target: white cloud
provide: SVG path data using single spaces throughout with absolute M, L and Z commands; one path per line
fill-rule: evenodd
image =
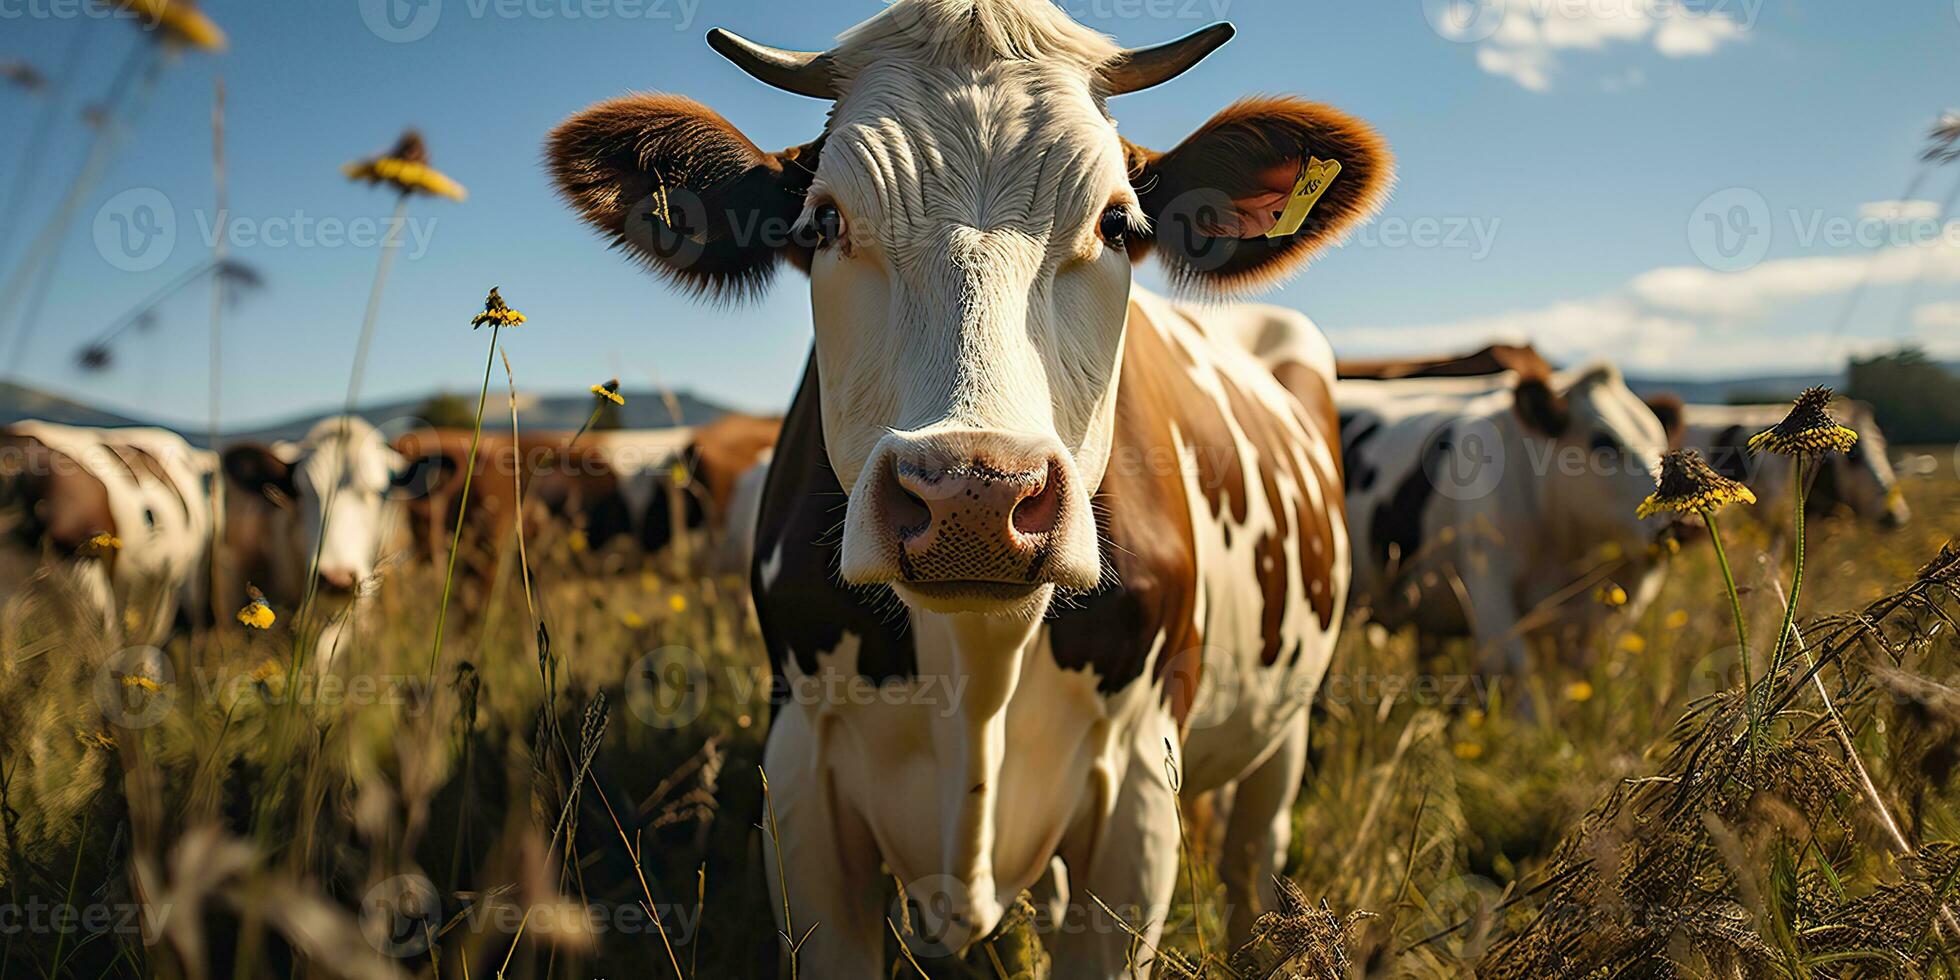
M 1793 330 L 1789 310 L 1803 303 L 1844 295 L 1861 285 L 1896 287 L 1913 282 L 1960 283 L 1960 224 L 1938 240 L 1925 245 L 1898 245 L 1875 251 L 1773 260 L 1740 272 L 1720 273 L 1698 266 L 1657 268 L 1633 277 L 1621 288 L 1594 297 L 1556 301 L 1542 306 L 1426 324 L 1328 330 L 1342 356 L 1405 354 L 1429 356 L 1471 350 L 1492 342 L 1528 340 L 1555 360 L 1570 363 L 1606 357 L 1635 373 L 1735 374 L 1758 370 L 1827 368 L 1847 354 L 1867 354 L 1910 339 L 1943 357 L 1960 350 L 1960 301 L 1927 303 L 1912 311 L 1913 336 L 1890 336 L 1891 323 L 1852 322 L 1849 336 Z M 1835 322 L 1837 305 L 1817 308 L 1809 323 Z
M 1920 199 L 1907 200 L 1890 200 L 1870 202 L 1860 206 L 1859 215 L 1863 220 L 1893 223 L 1901 223 L 1921 221 L 1937 221 L 1941 215 L 1941 207 L 1937 202 Z
M 1547 91 L 1558 71 L 1561 53 L 1602 50 L 1611 45 L 1648 45 L 1667 58 L 1703 57 L 1742 39 L 1755 8 L 1742 3 L 1743 21 L 1731 16 L 1720 5 L 1699 11 L 1675 0 L 1483 0 L 1453 8 L 1440 30 L 1460 41 L 1483 18 L 1498 18 L 1478 46 L 1477 63 L 1486 72 L 1511 79 L 1530 91 Z
M 1913 310 L 1912 321 L 1914 326 L 1923 330 L 1941 329 L 1946 330 L 1960 330 L 1960 302 L 1940 302 L 1920 305 Z

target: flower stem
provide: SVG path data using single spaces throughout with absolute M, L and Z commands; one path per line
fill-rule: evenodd
M 1709 532 L 1712 545 L 1726 586 L 1737 636 L 1745 693 L 1745 706 L 1747 710 L 1750 747 L 1752 756 L 1755 750 L 1758 731 L 1757 711 L 1745 620 L 1739 598 L 1739 594 L 1714 513 L 1705 510 L 1702 515 Z
M 492 369 L 495 363 L 501 324 L 492 324 L 493 328 L 491 344 L 473 424 L 472 438 L 464 469 L 464 480 L 460 495 L 456 521 L 446 565 L 445 579 L 437 617 L 433 644 L 426 675 L 431 679 L 435 677 L 441 649 L 447 610 L 452 592 L 455 568 L 461 540 L 464 533 L 475 462 L 480 444 L 483 416 Z
M 1804 456 L 1794 456 L 1794 509 L 1793 576 L 1784 616 L 1773 650 L 1769 671 L 1772 692 L 1764 695 L 1765 707 L 1771 702 L 1775 680 L 1787 653 L 1794 630 L 1794 621 L 1803 584 L 1806 544 L 1805 516 L 1806 506 L 1806 495 Z

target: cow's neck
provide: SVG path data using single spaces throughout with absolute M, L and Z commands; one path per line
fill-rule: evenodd
M 994 856 L 1001 771 L 1007 754 L 1007 711 L 1018 688 L 1025 660 L 1040 628 L 1040 620 L 914 612 L 911 617 L 917 640 L 921 674 L 953 677 L 963 690 L 950 711 L 938 712 L 933 723 L 933 753 L 939 761 L 937 794 L 942 815 L 944 867 L 959 880 L 968 884 L 970 907 L 979 922 L 997 921 Z

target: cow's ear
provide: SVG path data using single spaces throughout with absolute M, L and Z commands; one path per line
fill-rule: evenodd
M 227 478 L 247 493 L 259 495 L 277 506 L 290 506 L 297 496 L 292 465 L 276 456 L 269 448 L 257 445 L 234 446 L 225 452 L 222 463 Z
M 1660 422 L 1666 434 L 1670 449 L 1680 449 L 1685 431 L 1685 404 L 1679 396 L 1671 393 L 1663 393 L 1647 398 L 1646 404 Z
M 394 471 L 389 492 L 390 499 L 418 499 L 430 496 L 450 483 L 461 468 L 455 459 L 446 453 L 435 453 L 405 459 Z
M 1234 292 L 1266 286 L 1303 267 L 1310 257 L 1381 208 L 1393 180 L 1393 158 L 1385 142 L 1368 124 L 1328 106 L 1295 98 L 1259 98 L 1243 101 L 1225 110 L 1171 151 L 1160 154 L 1125 142 L 1132 183 L 1154 225 L 1150 245 L 1179 284 L 1209 292 Z M 1312 201 L 1298 229 L 1289 226 Z
M 638 94 L 600 103 L 560 124 L 547 139 L 547 164 L 562 196 L 608 239 L 675 284 L 700 294 L 728 298 L 753 294 L 766 285 L 782 258 L 807 268 L 811 246 L 792 233 L 816 166 L 821 140 L 776 154 L 764 153 L 720 115 L 692 100 L 672 95 Z
M 1536 376 L 1528 376 L 1519 381 L 1515 394 L 1515 411 L 1526 427 L 1537 434 L 1553 438 L 1563 436 L 1570 424 L 1570 406 L 1564 395 L 1554 391 L 1547 379 Z

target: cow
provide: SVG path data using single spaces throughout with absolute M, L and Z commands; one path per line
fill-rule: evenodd
M 443 560 L 457 531 L 461 488 L 469 475 L 470 498 L 461 547 L 471 558 L 463 567 L 478 578 L 486 578 L 495 567 L 498 551 L 512 544 L 518 508 L 516 476 L 522 473 L 526 534 L 537 534 L 547 518 L 556 520 L 593 547 L 631 536 L 634 526 L 620 482 L 604 450 L 564 432 L 523 433 L 518 441 L 505 434 L 484 433 L 477 442 L 473 474 L 470 470 L 471 431 L 459 429 L 419 429 L 397 438 L 394 448 L 409 460 L 421 461 L 430 475 L 422 491 L 407 502 L 408 524 L 416 552 L 425 559 Z
M 248 585 L 259 589 L 276 608 L 296 609 L 310 600 L 330 604 L 333 614 L 317 644 L 313 666 L 325 670 L 353 638 L 345 630 L 353 613 L 378 587 L 382 568 L 407 545 L 402 502 L 416 498 L 440 475 L 424 460 L 407 458 L 391 447 L 384 433 L 357 416 L 333 416 L 317 421 L 300 441 L 271 444 L 239 443 L 223 452 L 223 469 L 228 486 L 221 582 L 227 607 L 243 605 Z
M 831 979 L 884 976 L 887 920 L 910 923 L 914 956 L 956 955 L 996 929 L 1006 909 L 1061 859 L 1075 920 L 1047 937 L 1056 977 L 1145 976 L 1164 922 L 1178 871 L 1178 796 L 1237 783 L 1224 870 L 1238 935 L 1271 891 L 1304 767 L 1307 711 L 1342 620 L 1349 571 L 1329 348 L 1309 320 L 1294 313 L 1281 322 L 1306 360 L 1278 373 L 1248 352 L 1212 307 L 1187 308 L 1134 285 L 1131 264 L 1154 255 L 1181 289 L 1218 299 L 1286 277 L 1378 208 L 1392 183 L 1387 146 L 1364 122 L 1297 98 L 1256 98 L 1232 105 L 1168 153 L 1144 149 L 1117 134 L 1110 100 L 1175 78 L 1231 38 L 1225 23 L 1151 49 L 1123 50 L 1044 0 L 898 0 L 822 53 L 777 50 L 717 29 L 709 43 L 754 78 L 831 104 L 824 132 L 803 146 L 766 154 L 711 109 L 676 95 L 630 95 L 573 116 L 549 137 L 548 164 L 567 202 L 607 238 L 680 288 L 723 298 L 758 292 L 783 261 L 808 273 L 816 339 L 770 467 L 758 521 L 752 586 L 779 693 L 763 759 L 775 815 L 763 853 L 781 856 L 782 875 L 767 875 L 780 930 L 795 924 L 801 970 Z M 910 914 L 885 903 L 896 875 Z
M 105 637 L 152 644 L 160 643 L 178 623 L 208 621 L 211 544 L 222 493 L 215 454 L 194 448 L 177 434 L 154 428 L 86 428 L 23 420 L 0 430 L 0 503 L 9 513 L 7 572 L 0 588 L 7 597 L 18 596 L 36 569 L 49 565 L 76 590 L 89 617 L 102 625 Z
M 1343 380 L 1391 380 L 1421 378 L 1477 378 L 1510 373 L 1548 375 L 1554 368 L 1533 346 L 1494 344 L 1469 354 L 1430 358 L 1343 359 L 1337 362 L 1337 376 Z
M 617 474 L 642 546 L 650 553 L 658 553 L 673 543 L 677 516 L 685 530 L 706 530 L 719 539 L 728 528 L 739 481 L 772 453 L 781 428 L 782 418 L 730 413 L 697 428 L 672 430 L 681 439 L 652 437 L 645 433 L 598 432 L 587 436 L 601 449 Z M 678 480 L 683 487 L 677 514 L 673 490 Z M 658 453 L 663 441 L 673 448 Z
M 1449 378 L 1388 381 L 1341 381 L 1337 387 L 1355 569 L 1354 602 L 1391 631 L 1413 625 L 1426 645 L 1453 635 L 1473 637 L 1485 670 L 1520 680 L 1527 665 L 1528 639 L 1562 623 L 1589 626 L 1603 606 L 1593 600 L 1598 589 L 1620 587 L 1637 611 L 1658 593 L 1663 565 L 1657 560 L 1662 521 L 1636 518 L 1637 507 L 1650 492 L 1668 439 L 1662 424 L 1611 365 L 1597 364 L 1550 377 L 1534 373 L 1497 376 L 1479 388 Z
M 1753 454 L 1746 448 L 1750 437 L 1777 424 L 1790 411 L 1787 404 L 1725 406 L 1682 403 L 1664 398 L 1650 399 L 1650 406 L 1665 419 L 1674 420 L 1678 447 L 1697 449 L 1718 472 L 1747 484 L 1757 496 L 1757 506 L 1748 509 L 1757 518 L 1781 529 L 1789 524 L 1794 470 L 1788 458 Z M 1911 512 L 1889 458 L 1886 440 L 1868 404 L 1840 398 L 1832 408 L 1833 414 L 1860 436 L 1849 452 L 1827 456 L 1821 464 L 1810 464 L 1815 475 L 1804 504 L 1808 515 L 1826 517 L 1842 512 L 1883 529 L 1895 529 L 1910 521 Z

